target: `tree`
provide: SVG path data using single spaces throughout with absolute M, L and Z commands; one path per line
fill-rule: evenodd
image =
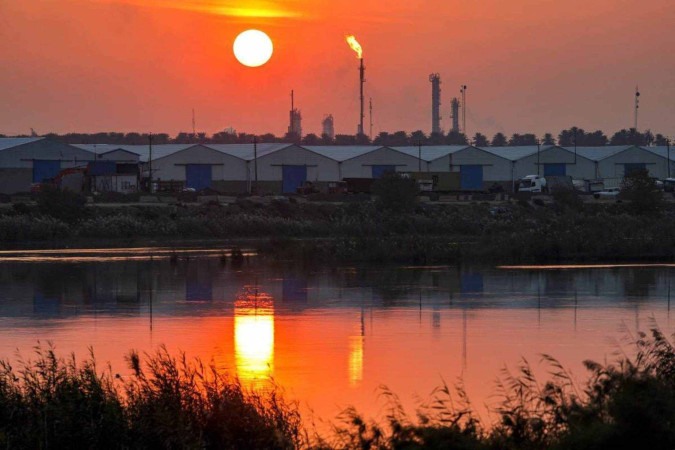
M 595 147 L 596 146 L 606 146 L 609 140 L 607 136 L 600 130 L 597 130 L 591 133 L 587 133 L 583 136 L 583 140 L 582 144 L 576 144 L 578 145 Z
M 270 133 L 266 133 L 258 137 L 258 142 L 263 143 L 275 143 L 281 141 L 274 134 Z
M 369 145 L 371 142 L 369 136 L 363 133 L 361 133 L 356 135 L 355 140 L 357 145 Z
M 491 146 L 496 147 L 500 147 L 505 146 L 507 145 L 507 141 L 506 137 L 503 133 L 499 132 L 494 135 L 494 136 L 491 142 Z
M 466 135 L 462 133 L 455 131 L 450 131 L 447 135 L 445 139 L 446 144 L 451 145 L 468 145 L 468 141 Z
M 542 144 L 545 145 L 555 145 L 556 143 L 555 139 L 551 133 L 545 133 L 543 138 L 542 140 Z
M 397 131 L 390 135 L 390 141 L 392 146 L 405 146 L 409 145 L 409 137 L 405 131 Z
M 301 142 L 301 138 L 299 134 L 295 132 L 287 132 L 284 136 L 283 141 L 286 142 L 299 144 Z
M 522 134 L 514 133 L 508 143 L 509 146 L 526 146 L 537 145 L 537 137 L 533 134 L 526 134 L 520 135 Z
M 669 145 L 669 141 L 668 138 L 663 135 L 659 133 L 655 135 L 655 140 L 654 142 L 656 146 L 665 146 Z
M 638 131 L 634 127 L 629 129 L 623 129 L 615 133 L 610 140 L 610 145 L 637 145 L 635 146 L 647 145 L 646 136 Z
M 472 144 L 477 147 L 485 147 L 489 146 L 489 142 L 487 137 L 481 133 L 477 132 L 474 136 L 472 140 Z
M 329 136 L 328 134 L 324 133 L 321 136 L 321 143 L 324 145 L 329 145 L 334 143 L 334 139 Z
M 439 132 L 432 132 L 427 142 L 430 145 L 441 145 L 444 143 L 445 137 L 443 133 Z
M 411 133 L 410 138 L 410 144 L 413 145 L 417 145 L 418 143 L 422 143 L 423 145 L 427 144 L 427 137 L 423 131 L 421 130 L 416 130 Z
M 562 130 L 558 136 L 558 145 L 563 146 L 570 146 L 579 145 L 583 138 L 585 131 L 573 125 L 570 129 Z
M 338 134 L 335 137 L 335 145 L 355 145 L 356 143 L 356 138 L 354 135 L 350 135 Z
M 319 145 L 321 142 L 320 138 L 315 134 L 311 133 L 303 137 L 302 142 L 302 144 L 307 145 Z
M 373 141 L 373 144 L 380 146 L 387 146 L 391 145 L 390 142 L 390 136 L 388 132 L 383 131 L 378 134 Z

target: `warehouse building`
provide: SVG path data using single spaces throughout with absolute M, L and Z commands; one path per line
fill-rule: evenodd
M 240 180 L 245 180 L 251 191 L 254 187 L 259 193 L 294 193 L 307 182 L 311 182 L 319 188 L 324 188 L 328 183 L 339 181 L 339 168 L 336 160 L 314 151 L 309 148 L 293 144 L 279 143 L 264 143 L 260 144 L 238 144 L 208 145 L 208 147 L 246 162 L 245 168 L 237 167 L 236 172 Z
M 468 146 L 452 154 L 450 171 L 460 173 L 460 186 L 462 190 L 486 190 L 496 184 L 500 185 L 504 190 L 511 190 L 513 185 L 513 161 L 501 154 L 502 152 L 495 151 L 495 147 L 484 148 L 480 148 L 472 146 Z
M 33 184 L 52 180 L 63 169 L 77 167 L 84 167 L 89 162 L 95 160 L 92 152 L 55 141 L 39 138 L 0 138 L 0 193 L 11 194 L 30 191 Z
M 339 163 L 338 176 L 337 180 L 348 178 L 379 178 L 387 172 L 408 172 L 417 171 L 420 165 L 420 160 L 416 157 L 388 147 L 368 146 L 311 146 L 305 147 Z
M 445 145 L 439 145 L 437 146 L 420 146 L 390 147 L 393 149 L 402 152 L 411 156 L 419 158 L 422 162 L 420 171 L 435 172 L 445 172 L 452 171 L 453 158 L 453 154 L 470 147 L 466 145 L 459 145 L 455 146 Z
M 561 147 L 556 145 L 539 147 L 535 146 L 525 147 L 531 149 L 528 155 L 524 156 L 516 160 L 515 171 L 516 179 L 521 178 L 527 175 L 554 176 L 571 176 L 572 178 L 581 180 L 586 179 L 590 180 L 596 178 L 596 166 L 594 161 L 573 148 L 569 147 Z
M 577 153 L 595 162 L 595 178 L 601 179 L 605 180 L 605 187 L 614 187 L 619 186 L 622 179 L 631 172 L 638 170 L 647 170 L 652 177 L 663 178 L 667 177 L 668 169 L 666 154 L 657 150 L 653 151 L 646 148 L 635 146 L 609 146 L 605 147 L 577 147 Z

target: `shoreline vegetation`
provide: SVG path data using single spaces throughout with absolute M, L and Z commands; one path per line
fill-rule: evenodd
M 19 203 L 0 209 L 0 245 L 5 249 L 28 248 L 63 248 L 81 246 L 180 245 L 182 241 L 236 245 L 241 243 L 270 258 L 308 262 L 420 263 L 493 263 L 502 264 L 639 261 L 672 261 L 675 254 L 675 204 L 663 201 L 661 194 L 641 193 L 632 200 L 589 203 L 574 193 L 553 194 L 551 202 L 522 199 L 499 203 L 477 202 L 461 204 L 425 203 L 417 201 L 415 187 L 404 184 L 414 182 L 393 177 L 383 181 L 375 202 L 358 197 L 347 197 L 345 202 L 310 201 L 296 197 L 240 198 L 233 203 L 181 203 L 165 206 L 115 204 L 115 206 L 87 205 L 84 197 L 67 191 L 47 189 L 37 195 L 35 204 Z
M 336 418 L 331 431 L 321 435 L 304 423 L 296 403 L 285 400 L 280 386 L 254 391 L 243 388 L 237 379 L 198 360 L 188 359 L 185 355 L 171 356 L 164 347 L 147 356 L 131 351 L 127 357 L 129 375 L 119 376 L 110 366 L 99 368 L 92 349 L 88 358 L 78 363 L 75 356 L 58 357 L 52 346 L 36 346 L 34 359 L 20 360 L 16 369 L 7 361 L 0 362 L 0 447 L 21 449 L 46 448 L 145 449 L 187 448 L 220 449 L 359 449 L 363 450 L 414 449 L 589 449 L 671 449 L 675 444 L 675 347 L 655 325 L 650 332 L 630 337 L 631 348 L 611 363 L 583 362 L 589 375 L 580 383 L 551 356 L 542 355 L 542 362 L 548 370 L 548 379 L 540 381 L 527 361 L 522 360 L 513 374 L 504 368 L 496 385 L 497 405 L 491 408 L 492 424 L 480 421 L 460 382 L 452 388 L 444 384 L 437 388 L 426 403 L 420 405 L 413 416 L 405 412 L 395 394 L 385 389 L 381 392 L 388 402 L 387 414 L 379 421 L 363 418 L 355 408 L 348 408 Z

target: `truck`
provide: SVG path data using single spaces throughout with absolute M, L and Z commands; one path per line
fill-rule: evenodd
M 552 193 L 556 191 L 567 190 L 574 190 L 575 188 L 572 178 L 569 176 L 556 176 L 542 177 L 538 175 L 528 175 L 519 180 L 518 185 L 518 192 L 545 193 Z

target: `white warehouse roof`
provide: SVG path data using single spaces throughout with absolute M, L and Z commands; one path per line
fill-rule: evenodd
M 414 157 L 419 157 L 421 152 L 421 158 L 423 161 L 430 162 L 465 149 L 472 146 L 468 145 L 436 145 L 432 146 L 421 146 L 421 150 L 419 146 L 400 146 L 390 147 L 390 148 Z
M 301 146 L 304 148 L 311 151 L 336 161 L 341 162 L 367 154 L 384 147 L 381 146 Z
M 40 137 L 34 138 L 0 138 L 0 151 L 22 145 L 38 141 L 45 138 Z

